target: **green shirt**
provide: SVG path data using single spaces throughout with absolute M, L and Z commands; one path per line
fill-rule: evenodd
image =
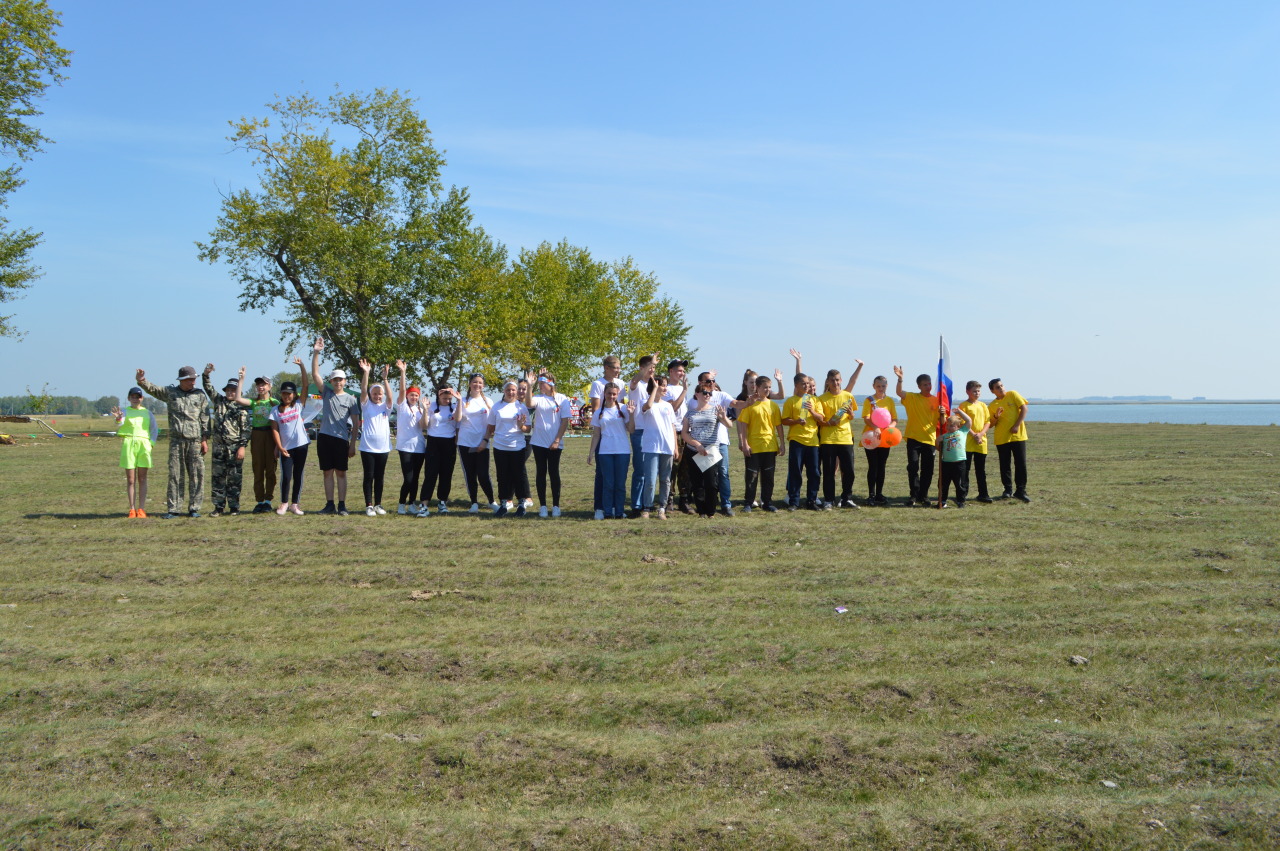
M 253 399 L 251 404 L 252 424 L 252 428 L 262 428 L 269 427 L 269 423 L 268 416 L 271 408 L 278 406 L 280 404 L 280 400 L 274 397 L 270 397 L 264 400 Z

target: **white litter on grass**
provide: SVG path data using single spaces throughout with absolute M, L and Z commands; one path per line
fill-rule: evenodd
M 369 714 L 374 718 L 382 717 L 380 716 L 384 713 L 378 710 L 374 710 Z
M 1103 786 L 1107 788 L 1113 789 L 1118 787 L 1118 785 L 1115 781 L 1105 780 L 1101 781 Z
M 835 612 L 838 614 L 842 614 L 847 613 L 848 609 L 842 606 L 835 607 Z
M 5 604 L 0 604 L 0 608 L 13 609 L 17 609 L 17 604 L 13 603 L 7 603 Z

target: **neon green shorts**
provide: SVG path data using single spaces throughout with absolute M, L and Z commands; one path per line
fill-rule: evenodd
M 120 459 L 120 467 L 125 469 L 148 468 L 152 467 L 152 448 L 150 440 L 144 438 L 126 437 L 123 442 Z

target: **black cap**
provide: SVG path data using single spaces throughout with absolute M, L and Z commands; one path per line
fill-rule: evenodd
M 682 366 L 687 368 L 689 361 L 681 359 L 676 359 L 669 362 L 667 369 L 669 371 L 677 367 Z
M 136 396 L 141 397 L 144 395 L 143 391 L 140 387 L 134 386 L 128 391 L 127 396 L 130 397 Z
M 281 383 L 280 392 L 293 392 L 296 396 L 297 392 L 297 386 L 295 382 L 289 381 Z
M 239 383 L 238 379 L 232 379 L 224 386 L 223 390 L 234 389 L 239 390 Z

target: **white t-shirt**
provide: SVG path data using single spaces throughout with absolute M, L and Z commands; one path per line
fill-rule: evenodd
M 600 440 L 597 447 L 597 454 L 614 455 L 623 454 L 630 455 L 632 450 L 629 434 L 626 425 L 630 414 L 625 407 L 617 408 L 611 406 L 597 411 L 592 420 L 592 426 L 600 429 Z
M 638 416 L 637 425 L 643 425 L 644 431 L 641 441 L 641 451 L 647 453 L 675 455 L 675 427 L 677 423 L 674 410 L 669 402 L 660 400 Z
M 411 406 L 406 402 L 397 405 L 397 423 L 396 446 L 397 450 L 412 453 L 425 453 L 425 442 L 422 430 L 423 410 L 420 402 L 417 406 Z
M 458 432 L 458 426 L 453 417 L 458 403 L 454 403 L 455 407 L 446 406 L 440 407 L 434 402 L 427 407 L 427 432 L 428 437 L 445 438 L 454 438 Z
M 686 394 L 679 407 L 674 409 L 676 417 L 676 425 L 677 431 L 681 431 L 683 427 L 683 420 L 688 408 L 688 395 Z M 674 403 L 675 398 L 683 393 L 683 388 L 678 385 L 669 384 L 663 396 L 663 400 Z
M 463 407 L 463 418 L 459 424 L 457 435 L 458 445 L 467 448 L 477 447 L 484 440 L 488 418 L 489 405 L 485 396 L 467 398 Z
M 374 453 L 390 453 L 390 430 L 389 415 L 391 407 L 385 397 L 383 402 L 375 403 L 371 400 L 361 405 L 361 411 L 363 422 L 359 442 L 359 451 Z
M 281 412 L 278 405 L 271 408 L 267 420 L 276 421 L 281 443 L 285 450 L 291 450 L 310 443 L 305 426 L 306 420 L 302 417 L 303 402 L 297 401 Z
M 619 390 L 619 399 L 625 395 L 626 383 L 620 378 L 616 378 L 608 380 L 602 377 L 593 381 L 589 393 L 589 400 L 603 399 L 604 391 L 605 386 L 610 383 L 614 384 Z
M 498 401 L 489 411 L 487 423 L 495 427 L 491 445 L 496 449 L 511 451 L 523 451 L 525 447 L 524 433 L 517 421 L 520 416 L 528 417 L 528 409 L 523 403 Z
M 572 414 L 569 398 L 557 392 L 552 396 L 537 395 L 532 398 L 533 431 L 531 437 L 531 445 L 549 448 L 556 438 L 562 419 L 569 420 Z
M 730 413 L 732 404 L 736 401 L 734 397 L 724 391 L 712 390 L 711 392 L 710 403 L 712 407 L 718 406 L 724 409 L 727 417 Z M 717 423 L 717 441 L 721 444 L 729 444 L 729 432 L 723 423 Z
M 624 406 L 630 401 L 634 401 L 636 416 L 636 428 L 641 430 L 644 426 L 644 422 L 641 414 L 644 404 L 648 401 L 649 395 L 647 387 L 647 382 L 642 381 L 636 385 L 634 392 L 629 385 L 619 397 Z

